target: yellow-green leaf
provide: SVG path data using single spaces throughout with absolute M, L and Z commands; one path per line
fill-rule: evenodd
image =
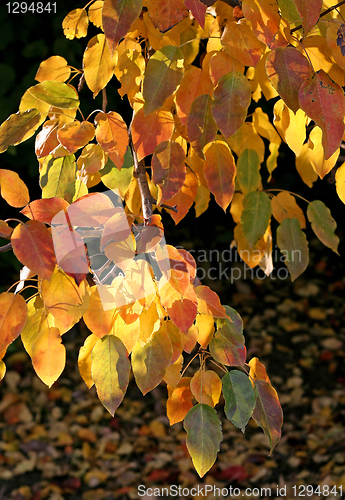
M 285 257 L 285 263 L 291 275 L 292 282 L 307 268 L 309 258 L 309 253 L 307 240 L 305 235 L 301 228 L 299 220 L 295 218 L 287 218 L 282 221 L 277 230 L 277 242 L 278 246 Z
M 321 242 L 331 249 L 339 255 L 337 250 L 339 243 L 339 239 L 335 232 L 337 225 L 331 214 L 330 210 L 328 208 L 321 200 L 316 200 L 309 203 L 307 210 L 307 216 L 312 226 L 314 232 Z
M 1 153 L 7 150 L 8 146 L 17 145 L 29 138 L 35 133 L 41 122 L 41 117 L 40 112 L 36 109 L 30 109 L 26 111 L 20 111 L 15 114 L 13 114 L 4 122 L 2 124 L 0 128 L 0 153 Z
M 30 95 L 32 99 L 36 99 L 43 104 L 65 109 L 73 109 L 78 107 L 80 103 L 79 102 L 78 94 L 75 88 L 60 81 L 46 81 L 29 88 L 26 92 L 28 96 Z

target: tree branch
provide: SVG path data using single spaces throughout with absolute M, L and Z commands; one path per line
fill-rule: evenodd
M 0 253 L 3 253 L 12 249 L 12 247 L 11 242 L 1 247 L 0 248 Z

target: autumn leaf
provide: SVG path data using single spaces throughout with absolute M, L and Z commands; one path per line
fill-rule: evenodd
M 253 416 L 256 423 L 262 428 L 269 439 L 271 453 L 279 440 L 281 435 L 281 429 L 283 421 L 283 414 L 276 391 L 269 383 L 263 380 L 255 380 L 255 387 L 256 405 L 254 409 Z
M 277 230 L 277 242 L 278 246 L 286 258 L 284 261 L 291 275 L 292 282 L 306 269 L 309 259 L 308 243 L 304 232 L 301 230 L 300 223 L 296 218 L 287 218 L 282 221 Z
M 29 192 L 26 184 L 22 181 L 17 173 L 9 170 L 0 169 L 0 191 L 2 198 L 4 198 L 9 205 L 15 207 L 22 207 L 28 204 L 30 200 Z
M 178 383 L 174 388 L 168 386 L 169 396 L 167 402 L 167 415 L 171 426 L 172 425 L 183 420 L 189 411 L 193 406 L 192 399 L 193 401 L 193 395 L 190 389 L 190 385 L 191 377 L 182 377 Z
M 66 59 L 60 56 L 51 56 L 51 57 L 41 62 L 37 72 L 34 78 L 41 83 L 47 80 L 52 80 L 64 82 L 69 79 L 71 73 L 71 69 L 68 65 Z
M 39 221 L 31 220 L 24 224 L 18 224 L 12 233 L 11 240 L 13 251 L 19 261 L 41 277 L 49 280 L 54 270 L 56 261 L 52 239 L 52 237 L 45 224 Z
M 302 24 L 305 36 L 315 25 L 319 19 L 323 3 L 322 0 L 294 0 L 293 4 L 294 3 L 302 19 Z
M 66 351 L 64 346 L 61 342 L 61 336 L 58 328 L 42 325 L 42 326 L 38 334 L 32 343 L 31 350 L 31 356 L 34 369 L 41 380 L 49 387 L 51 387 L 61 374 L 65 366 L 66 358 Z
M 5 152 L 9 146 L 17 145 L 31 137 L 35 132 L 41 123 L 41 119 L 40 112 L 36 109 L 31 109 L 27 110 L 23 110 L 11 115 L 0 127 L 0 153 Z
M 99 92 L 107 85 L 111 78 L 112 78 L 115 66 L 115 59 L 112 59 L 108 46 L 106 38 L 104 34 L 98 34 L 89 41 L 83 57 L 84 72 L 85 80 L 89 88 L 93 93 L 93 97 L 96 97 Z
M 215 318 L 228 318 L 228 316 L 225 307 L 221 305 L 218 295 L 207 286 L 201 285 L 195 287 L 195 291 L 198 298 L 198 312 L 202 314 L 206 314 L 214 317 Z
M 230 307 L 226 306 L 225 308 L 228 315 L 231 319 L 217 319 L 216 321 L 217 329 L 214 336 L 209 345 L 210 351 L 215 360 L 223 364 L 233 366 L 241 366 L 245 363 L 246 355 L 246 349 L 244 345 L 243 326 L 241 318 L 237 312 Z
M 127 127 L 122 117 L 118 113 L 110 111 L 111 112 L 105 113 L 101 112 L 96 115 L 95 120 L 97 124 L 96 133 L 96 138 L 99 143 L 119 170 L 120 170 L 124 162 L 124 156 L 125 156 L 128 144 L 128 136 Z
M 295 197 L 288 192 L 283 191 L 277 194 L 279 195 L 273 197 L 271 201 L 272 205 L 272 213 L 275 218 L 279 223 L 283 220 L 287 218 L 295 218 L 299 220 L 301 227 L 301 229 L 305 229 L 306 225 L 305 218 L 302 210 L 296 202 Z
M 116 48 L 120 40 L 126 35 L 134 21 L 137 19 L 142 9 L 142 0 L 104 0 L 104 3 L 102 11 L 102 20 L 103 28 L 108 45 L 111 57 L 113 57 Z
M 157 0 L 151 0 L 148 4 L 148 13 L 153 23 L 161 32 L 165 32 L 169 30 L 174 26 L 180 21 L 188 15 L 188 11 L 185 5 L 183 0 L 167 0 L 164 2 Z
M 80 374 L 89 389 L 94 385 L 94 381 L 92 380 L 91 369 L 92 363 L 91 354 L 93 349 L 95 345 L 99 339 L 96 335 L 92 334 L 86 338 L 84 343 L 82 347 L 80 348 L 78 358 L 78 366 Z
M 245 149 L 240 155 L 237 162 L 237 180 L 241 189 L 242 193 L 245 195 L 250 192 L 259 189 L 261 183 L 260 168 L 260 162 L 259 157 L 256 151 L 252 149 Z
M 322 143 L 325 153 L 325 159 L 330 158 L 340 145 L 344 134 L 345 128 L 343 119 L 345 112 L 345 100 L 344 93 L 340 86 L 332 81 L 328 75 L 323 70 L 319 70 L 310 78 L 303 83 L 299 92 L 299 101 L 301 107 L 306 113 L 321 129 L 323 133 L 322 138 Z
M 259 61 L 262 55 L 265 51 L 265 46 L 256 36 L 249 21 L 245 19 L 241 19 L 238 23 L 232 22 L 227 23 L 224 30 L 221 38 L 221 42 L 226 52 L 231 56 L 246 66 L 250 66 L 255 67 Z
M 29 88 L 26 92 L 31 99 L 35 99 L 46 105 L 64 109 L 73 109 L 78 107 L 80 103 L 76 89 L 71 86 L 59 81 L 49 81 L 49 80 Z
M 94 138 L 95 132 L 94 126 L 89 122 L 86 121 L 80 122 L 76 120 L 65 124 L 57 130 L 57 137 L 59 141 L 67 150 L 71 154 L 75 152 L 79 149 L 83 147 L 87 144 Z
M 98 340 L 92 351 L 92 369 L 91 367 L 92 379 L 95 384 L 98 396 L 103 405 L 113 417 L 116 410 L 121 403 L 123 399 L 127 389 L 129 381 L 130 365 L 128 358 L 126 349 L 120 339 L 113 335 L 108 335 Z
M 248 366 L 249 364 L 250 370 L 249 377 L 252 382 L 252 383 L 254 387 L 254 382 L 257 380 L 262 380 L 267 382 L 271 384 L 270 380 L 267 374 L 265 367 L 259 360 L 256 356 L 249 361 Z
M 335 253 L 339 254 L 337 249 L 339 244 L 339 238 L 335 234 L 335 230 L 337 225 L 331 214 L 330 210 L 328 208 L 321 200 L 315 200 L 308 204 L 307 213 L 308 219 L 311 223 L 313 231 L 322 243 L 323 243 L 328 247 L 332 249 Z
M 260 41 L 264 43 L 269 47 L 272 45 L 276 38 L 281 20 L 278 10 L 278 5 L 276 1 L 268 0 L 243 0 L 242 7 L 243 14 L 251 23 L 254 32 Z
M 12 293 L 4 292 L 0 294 L 0 352 L 4 351 L 20 334 L 24 327 L 27 320 L 27 307 L 24 298 L 20 295 L 16 295 Z
M 177 212 L 170 211 L 170 214 L 176 224 L 182 220 L 187 214 L 194 201 L 196 199 L 198 187 L 198 181 L 196 175 L 188 169 L 186 171 L 186 176 L 183 185 L 179 192 L 169 200 L 169 204 L 177 206 Z
M 183 78 L 184 66 L 184 57 L 182 51 L 177 47 L 171 45 L 167 45 L 156 51 L 150 58 L 148 62 L 143 82 L 143 96 L 145 100 L 144 109 L 145 116 L 159 109 L 164 103 L 168 97 L 172 95 Z
M 213 407 L 218 404 L 221 393 L 222 387 L 222 382 L 218 375 L 214 371 L 210 370 L 202 371 L 204 370 L 198 370 L 191 379 L 190 384 L 190 388 L 196 400 L 200 403 L 206 404 Z
M 203 148 L 215 139 L 218 128 L 212 114 L 212 99 L 208 94 L 204 94 L 197 97 L 194 101 L 191 106 L 190 112 L 187 118 L 187 132 L 190 143 L 197 154 L 202 158 L 204 158 Z
M 225 405 L 224 410 L 227 417 L 235 426 L 240 428 L 244 433 L 244 429 L 252 415 L 255 405 L 255 394 L 251 383 L 248 376 L 243 372 L 236 370 L 232 370 L 224 375 L 222 379 L 223 392 L 225 401 Z
M 75 38 L 79 38 L 84 37 L 87 35 L 88 24 L 89 20 L 85 9 L 75 9 L 68 13 L 68 15 L 64 19 L 62 25 L 66 38 L 71 40 Z
M 132 136 L 134 145 L 139 161 L 146 156 L 152 154 L 157 146 L 162 142 L 170 139 L 174 128 L 174 122 L 172 114 L 170 112 L 162 110 L 155 111 L 145 116 L 143 108 L 141 108 L 135 115 L 132 124 Z
M 209 74 L 205 71 L 192 65 L 186 67 L 181 83 L 176 93 L 175 99 L 176 101 L 176 109 L 182 125 L 186 125 L 188 115 L 190 114 L 192 105 L 198 96 L 205 94 L 209 95 L 213 92 L 212 83 Z
M 222 439 L 221 423 L 215 410 L 206 404 L 198 404 L 189 411 L 184 420 L 184 427 L 187 433 L 187 439 L 186 444 L 193 461 L 194 467 L 201 478 L 205 475 L 215 462 L 217 454 L 220 448 L 220 443 Z
M 251 191 L 244 196 L 243 203 L 243 210 L 241 216 L 241 223 L 244 236 L 251 248 L 265 232 L 268 226 L 271 215 L 271 204 L 269 196 L 264 191 Z

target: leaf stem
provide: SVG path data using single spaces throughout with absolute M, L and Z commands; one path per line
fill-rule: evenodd
M 282 192 L 286 192 L 292 195 L 293 196 L 298 197 L 304 201 L 308 204 L 311 202 L 309 201 L 300 195 L 297 194 L 287 190 L 281 189 L 266 189 L 265 192 L 272 192 L 277 191 Z

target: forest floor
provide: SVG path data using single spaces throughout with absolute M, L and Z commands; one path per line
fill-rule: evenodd
M 151 498 L 149 488 L 161 488 L 176 485 L 186 488 L 185 492 L 196 486 L 214 485 L 219 488 L 239 488 L 231 498 L 242 496 L 248 498 L 295 498 L 299 495 L 313 499 L 341 497 L 341 489 L 345 493 L 345 377 L 344 362 L 345 340 L 345 275 L 320 253 L 307 273 L 295 281 L 250 280 L 240 281 L 231 286 L 228 303 L 242 315 L 249 359 L 255 355 L 265 364 L 272 383 L 278 393 L 284 413 L 282 438 L 270 457 L 267 438 L 254 422 L 249 424 L 244 434 L 225 418 L 221 402 L 216 408 L 222 419 L 223 439 L 216 463 L 202 480 L 196 475 L 185 444 L 185 432 L 181 423 L 169 426 L 165 408 L 167 392 L 163 384 L 143 398 L 132 379 L 125 399 L 112 418 L 99 402 L 94 387 L 89 391 L 79 375 L 76 361 L 78 351 L 88 333 L 83 327 L 75 328 L 63 338 L 68 352 L 66 368 L 58 382 L 49 390 L 35 375 L 30 361 L 19 340 L 11 347 L 12 353 L 6 356 L 7 373 L 0 385 L 0 500 L 99 500 Z M 138 496 L 138 485 L 144 485 L 146 494 Z M 163 498 L 184 498 L 188 496 L 170 494 Z M 222 498 L 221 494 L 211 493 L 207 498 Z M 259 488 L 251 493 L 244 493 L 247 488 Z M 308 490 L 303 490 L 303 485 L 310 485 Z

